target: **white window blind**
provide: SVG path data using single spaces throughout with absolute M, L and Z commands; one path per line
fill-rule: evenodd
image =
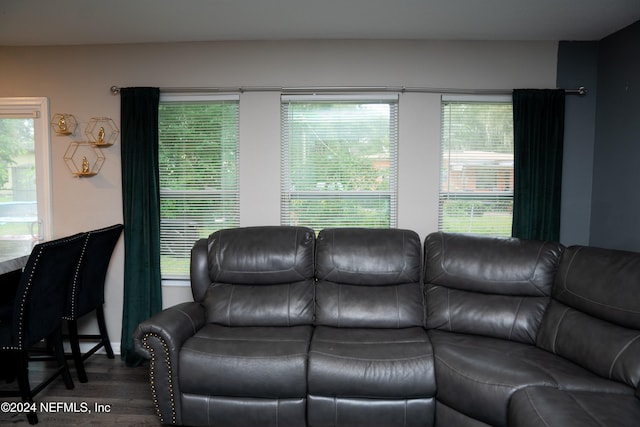
M 204 237 L 221 228 L 235 227 L 239 225 L 238 146 L 239 125 L 238 110 L 238 97 L 222 98 L 214 97 L 173 95 L 161 97 L 159 109 L 159 157 L 161 228 L 161 270 L 163 279 L 183 279 L 189 277 L 190 250 L 197 239 Z
M 282 171 L 281 224 L 286 225 L 305 225 L 317 230 L 332 227 L 362 227 L 385 228 L 396 227 L 396 194 L 398 118 L 398 107 L 397 96 L 345 98 L 330 96 L 317 96 L 309 98 L 292 96 L 282 98 Z
M 511 236 L 513 196 L 513 127 L 512 106 L 511 97 L 489 97 L 467 98 L 452 97 L 442 99 L 441 176 L 439 206 L 439 231 L 469 233 L 503 236 Z

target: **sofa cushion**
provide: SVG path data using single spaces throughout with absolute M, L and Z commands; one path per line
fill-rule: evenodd
M 433 353 L 431 344 L 425 330 L 419 327 L 400 329 L 375 329 L 337 328 L 317 326 L 314 331 L 309 353 L 308 391 L 310 395 L 379 398 L 409 398 L 434 396 L 436 387 L 433 369 Z
M 425 282 L 456 289 L 486 293 L 519 296 L 550 296 L 554 277 L 563 247 L 557 243 L 527 240 L 437 232 L 429 235 L 425 241 L 425 253 L 426 259 Z
M 631 396 L 622 396 L 614 394 L 559 390 L 542 387 L 528 387 L 515 392 L 509 407 L 509 427 L 601 427 L 605 426 L 618 427 L 636 427 L 640 421 L 640 401 Z
M 563 255 L 553 289 L 553 302 L 546 311 L 537 340 L 538 346 L 575 362 L 607 378 L 623 382 L 635 388 L 640 382 L 640 281 L 640 254 L 621 251 L 579 246 L 568 247 Z
M 291 326 L 309 324 L 313 322 L 314 298 L 314 281 L 310 279 L 306 281 L 292 283 L 265 285 L 242 285 L 222 283 L 215 283 L 210 286 L 205 295 L 203 303 L 207 308 L 207 322 L 228 326 Z
M 413 231 L 394 229 L 363 229 L 342 228 L 322 230 L 319 234 L 317 241 L 316 272 L 316 324 L 341 327 L 402 328 L 424 325 L 424 298 L 420 281 L 421 263 L 421 246 L 419 236 Z
M 640 257 L 640 253 L 581 246 L 568 247 L 563 256 L 553 288 L 553 297 L 564 304 L 593 316 L 624 327 L 633 329 L 640 330 Z
M 314 256 L 315 234 L 311 229 L 303 227 L 269 226 L 225 229 L 214 233 L 209 237 L 209 272 L 212 282 L 234 283 L 241 284 L 273 284 L 302 281 L 314 277 Z
M 317 239 L 316 277 L 320 280 L 346 284 L 372 286 L 401 284 L 419 281 L 421 265 L 421 246 L 419 237 L 414 231 L 395 229 L 338 228 L 321 230 Z
M 424 325 L 424 314 L 423 291 L 419 283 L 410 283 L 392 286 L 368 287 L 364 286 L 338 285 L 332 282 L 318 281 L 316 285 L 316 324 L 330 326 L 339 327 L 404 328 Z
M 530 344 L 534 343 L 550 296 L 553 279 L 563 248 L 559 243 L 436 232 L 429 235 L 425 241 L 425 273 L 427 317 L 426 324 L 427 328 L 507 339 Z
M 485 294 L 432 285 L 428 284 L 426 292 L 427 310 L 427 328 L 432 329 L 438 329 L 455 332 L 500 338 L 530 344 L 535 343 L 538 329 L 549 301 L 548 297 L 531 297 Z
M 182 392 L 201 395 L 267 398 L 293 398 L 306 396 L 307 352 L 312 332 L 312 326 L 276 327 L 227 327 L 211 324 L 207 324 L 184 343 L 179 356 L 179 379 Z
M 605 378 L 626 383 L 632 387 L 640 383 L 640 331 L 621 327 L 588 315 L 553 300 L 546 312 L 538 338 L 538 345 L 542 348 L 573 361 Z
M 208 264 L 211 283 L 203 296 L 203 304 L 207 309 L 207 321 L 227 326 L 288 326 L 312 324 L 314 315 L 314 259 L 315 237 L 313 230 L 301 227 L 249 227 L 221 230 L 211 235 L 208 241 Z
M 438 388 L 438 401 L 464 414 L 493 426 L 506 426 L 508 405 L 511 396 L 519 389 L 534 385 L 566 389 L 591 391 L 600 390 L 614 393 L 631 394 L 631 389 L 623 384 L 604 379 L 565 359 L 531 345 L 493 338 L 453 333 L 430 329 L 429 336 L 434 347 L 436 380 Z

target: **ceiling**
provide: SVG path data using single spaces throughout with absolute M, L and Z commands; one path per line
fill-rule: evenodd
M 233 40 L 351 39 L 505 40 L 598 40 L 640 19 L 640 0 L 0 0 L 0 46 L 104 44 Z

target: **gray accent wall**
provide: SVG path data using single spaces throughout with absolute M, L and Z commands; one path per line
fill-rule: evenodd
M 597 64 L 598 42 L 560 42 L 558 49 L 558 61 L 557 88 L 576 88 L 583 86 L 588 90 L 585 96 L 567 95 L 565 105 L 565 126 L 561 220 L 560 240 L 564 244 L 570 245 L 574 244 L 589 245 L 593 176 L 593 157 L 595 141 L 595 134 L 597 87 Z
M 640 251 L 640 21 L 604 39 L 600 42 L 598 58 L 598 95 L 596 121 L 590 245 Z
M 567 98 L 561 234 L 561 241 L 566 244 L 583 244 L 618 249 L 640 251 L 640 21 L 597 42 L 561 42 L 559 46 L 557 83 L 559 87 L 573 87 L 583 84 L 590 93 L 582 99 Z

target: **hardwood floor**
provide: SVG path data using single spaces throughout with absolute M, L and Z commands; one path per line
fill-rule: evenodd
M 84 362 L 89 381 L 85 383 L 79 382 L 70 361 L 71 372 L 75 386 L 71 391 L 66 389 L 61 377 L 56 378 L 52 383 L 38 394 L 34 399 L 37 404 L 51 407 L 51 412 L 37 411 L 39 425 L 48 426 L 161 426 L 153 405 L 148 377 L 148 365 L 132 368 L 125 365 L 116 354 L 115 359 L 109 359 L 103 354 L 96 354 Z M 25 414 L 7 413 L 3 409 L 0 413 L 0 425 L 29 425 Z M 44 373 L 53 366 L 51 362 L 30 363 L 30 376 L 32 385 L 41 379 Z M 0 389 L 17 389 L 17 383 L 7 384 L 3 381 L 0 385 Z M 0 402 L 20 402 L 19 398 L 0 398 Z M 73 412 L 74 407 L 77 411 Z

